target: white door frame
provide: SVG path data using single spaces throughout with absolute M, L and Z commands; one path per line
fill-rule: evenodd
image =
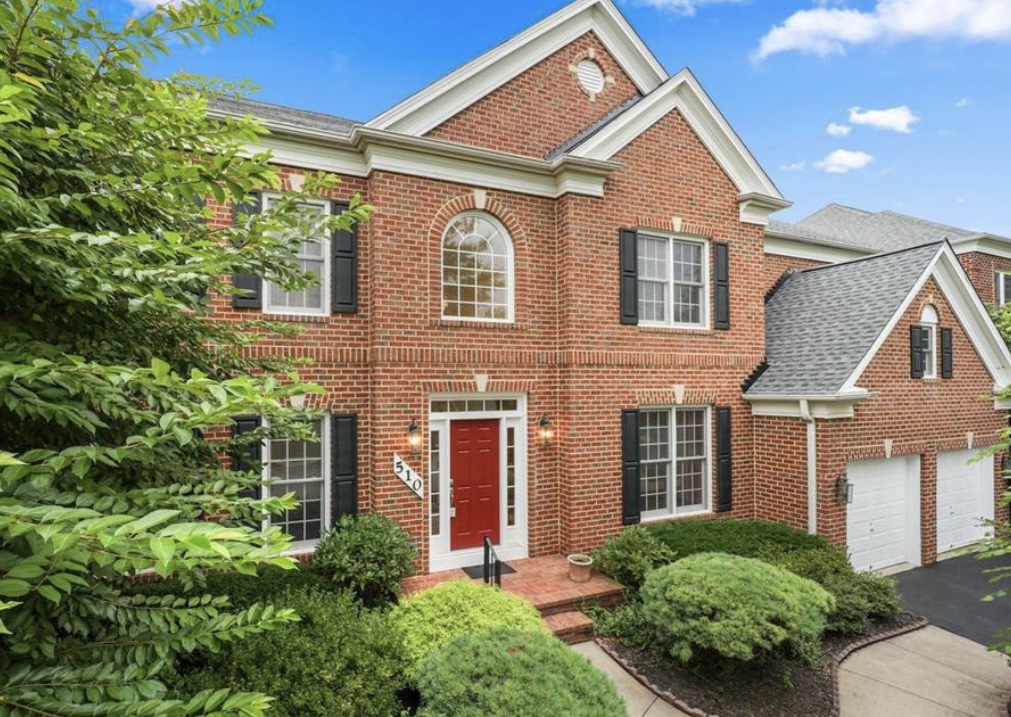
M 499 542 L 495 551 L 502 560 L 514 560 L 528 557 L 528 461 L 526 399 L 525 394 L 495 394 L 468 393 L 464 394 L 434 394 L 430 396 L 429 413 L 429 433 L 439 435 L 439 450 L 438 475 L 441 498 L 438 520 L 433 522 L 439 533 L 433 534 L 431 499 L 427 502 L 427 524 L 429 528 L 429 570 L 433 572 L 481 564 L 483 560 L 483 547 L 453 551 L 450 546 L 450 510 L 449 487 L 451 467 L 450 425 L 453 420 L 498 419 L 500 428 L 499 501 Z M 490 400 L 515 400 L 515 410 L 448 410 L 436 412 L 432 410 L 432 402 L 457 401 L 485 401 Z M 514 525 L 508 525 L 507 516 L 508 509 L 507 450 L 510 430 L 514 441 Z M 433 477 L 432 442 L 429 437 L 429 453 L 428 476 L 430 497 Z

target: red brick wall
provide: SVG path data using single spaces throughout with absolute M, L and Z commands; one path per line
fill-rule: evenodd
M 532 157 L 543 157 L 635 94 L 638 89 L 593 33 L 589 32 L 508 82 L 428 133 L 428 137 L 445 140 Z M 584 93 L 570 67 L 591 54 L 606 75 L 614 78 L 594 100 Z
M 990 305 L 996 302 L 994 272 L 1011 272 L 1011 260 L 996 256 L 977 252 L 970 252 L 958 256 L 959 260 L 977 291 L 981 299 L 985 304 Z
M 801 270 L 825 265 L 825 262 L 782 256 L 774 254 L 764 254 L 764 266 L 765 282 L 768 288 L 772 288 L 788 269 Z
M 755 509 L 757 517 L 778 522 L 784 522 L 798 529 L 807 530 L 807 426 L 800 418 L 755 416 L 754 421 L 754 441 Z

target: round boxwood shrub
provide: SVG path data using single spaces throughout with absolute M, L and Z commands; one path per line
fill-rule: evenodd
M 456 638 L 421 662 L 418 683 L 422 704 L 418 717 L 540 717 L 625 717 L 627 711 L 612 682 L 586 659 L 552 636 L 539 632 L 524 632 L 509 628 L 498 628 L 489 632 Z
M 284 592 L 273 600 L 276 607 L 294 609 L 301 619 L 272 632 L 250 636 L 226 646 L 218 653 L 198 653 L 179 667 L 180 677 L 174 686 L 180 696 L 227 686 L 237 690 L 261 692 L 274 696 L 270 713 L 279 717 L 388 717 L 401 711 L 396 692 L 405 684 L 403 657 L 398 633 L 389 623 L 384 613 L 367 610 L 350 594 L 312 590 Z
M 718 553 L 701 553 L 649 572 L 641 590 L 643 618 L 652 626 L 656 636 L 656 648 L 681 662 L 720 660 L 750 661 L 780 650 L 813 662 L 817 657 L 819 640 L 834 605 L 833 597 L 818 584 L 760 560 Z
M 499 627 L 509 627 L 529 631 L 542 631 L 547 630 L 539 613 L 529 602 L 517 596 L 468 580 L 457 580 L 438 585 L 402 600 L 391 612 L 391 620 L 401 634 L 404 652 L 410 671 L 431 652 L 439 649 L 455 638 Z
M 342 517 L 336 526 L 323 536 L 316 548 L 313 560 L 314 568 L 333 582 L 335 588 L 350 590 L 367 605 L 378 605 L 391 601 L 400 593 L 402 580 L 414 572 L 413 562 L 419 556 L 407 533 L 393 520 L 377 513 Z
M 595 555 L 595 564 L 606 574 L 630 590 L 637 592 L 648 572 L 660 566 L 674 562 L 677 554 L 661 541 L 644 526 L 634 526 L 607 540 L 604 545 Z

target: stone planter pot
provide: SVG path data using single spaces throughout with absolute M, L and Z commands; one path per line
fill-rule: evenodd
M 569 578 L 573 581 L 579 583 L 584 583 L 590 581 L 593 561 L 592 557 L 588 555 L 578 554 L 573 554 L 568 556 Z

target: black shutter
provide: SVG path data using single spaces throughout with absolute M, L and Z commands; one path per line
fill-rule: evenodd
M 728 330 L 730 326 L 730 301 L 729 278 L 729 245 L 724 242 L 713 242 L 714 283 L 714 329 Z
M 953 377 L 953 357 L 952 334 L 952 329 L 948 328 L 941 328 L 941 377 L 944 379 L 949 379 Z
M 236 308 L 262 308 L 262 278 L 247 274 L 234 274 L 232 281 L 234 288 L 244 290 L 240 293 L 233 293 L 232 298 L 232 305 Z M 232 214 L 234 225 L 238 216 L 260 214 L 262 210 L 262 199 L 260 195 L 255 193 L 242 202 L 233 204 Z
M 717 512 L 725 512 L 732 510 L 732 460 L 731 407 L 716 407 L 716 468 L 717 490 Z
M 232 455 L 232 466 L 235 471 L 248 471 L 256 469 L 262 460 L 262 446 L 259 442 L 244 447 Z M 234 437 L 252 431 L 260 427 L 262 421 L 256 416 L 244 416 L 235 419 L 232 432 Z M 253 487 L 240 492 L 240 497 L 247 498 L 260 498 L 258 492 Z
M 923 335 L 921 326 L 910 326 L 910 374 L 912 379 L 919 379 L 923 378 L 924 370 Z
M 638 313 L 638 263 L 637 256 L 638 242 L 637 231 L 622 229 L 620 233 L 620 320 L 622 324 L 637 325 L 639 320 Z
M 342 516 L 356 514 L 358 505 L 357 484 L 358 457 L 357 452 L 357 415 L 333 415 L 331 419 L 332 460 L 331 493 L 331 524 L 335 524 Z
M 356 313 L 358 309 L 358 288 L 357 284 L 358 262 L 358 233 L 356 224 L 351 231 L 334 231 L 331 244 L 332 260 L 331 275 L 332 313 Z M 338 215 L 349 208 L 348 203 L 333 202 L 332 213 Z
M 1002 282 L 1002 274 L 999 272 L 994 272 L 994 304 L 998 306 L 1002 304 L 1001 298 Z
M 640 513 L 640 476 L 639 453 L 639 410 L 623 410 L 621 427 L 622 433 L 622 524 L 627 525 L 639 523 L 641 518 Z

